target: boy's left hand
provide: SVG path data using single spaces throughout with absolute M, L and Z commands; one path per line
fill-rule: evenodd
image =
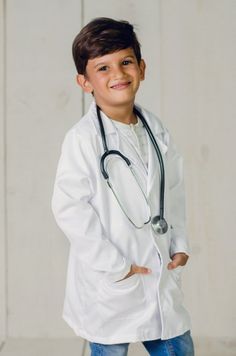
M 175 268 L 179 266 L 184 266 L 186 264 L 189 257 L 189 256 L 184 253 L 177 253 L 175 254 L 171 257 L 172 261 L 168 263 L 167 268 L 170 270 Z

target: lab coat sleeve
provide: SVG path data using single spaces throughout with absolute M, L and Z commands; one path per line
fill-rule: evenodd
M 117 248 L 104 233 L 98 214 L 92 206 L 91 201 L 94 191 L 91 176 L 91 168 L 93 164 L 96 168 L 95 153 L 92 157 L 92 151 L 84 138 L 79 136 L 75 130 L 72 130 L 67 133 L 63 142 L 60 159 L 59 160 L 55 180 L 51 206 L 55 219 L 58 225 L 70 241 L 71 250 L 76 256 L 79 259 L 88 265 L 93 270 L 111 273 L 111 278 L 115 281 L 124 278 L 129 271 L 132 264 L 122 255 Z
M 170 134 L 168 132 L 168 154 L 167 158 L 168 172 L 169 196 L 170 228 L 171 232 L 170 255 L 171 256 L 178 252 L 183 252 L 189 255 L 190 251 L 189 244 L 187 239 L 186 230 L 186 217 L 185 196 L 184 179 L 183 164 L 183 160 L 182 156 L 178 153 L 177 149 Z

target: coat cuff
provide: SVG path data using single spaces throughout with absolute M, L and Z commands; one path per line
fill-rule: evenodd
M 189 256 L 190 254 L 190 247 L 187 238 L 185 237 L 185 233 L 183 230 L 182 233 L 180 231 L 179 234 L 173 233 L 171 238 L 171 242 L 169 251 L 170 257 L 177 253 L 181 253 L 180 252 L 184 253 Z

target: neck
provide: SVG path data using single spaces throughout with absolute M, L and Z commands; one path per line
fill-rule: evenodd
M 133 112 L 134 103 L 133 103 L 126 106 L 115 107 L 108 107 L 104 105 L 101 106 L 98 104 L 103 113 L 110 118 L 116 121 L 118 121 L 127 124 L 135 124 L 137 123 L 137 119 L 134 113 Z

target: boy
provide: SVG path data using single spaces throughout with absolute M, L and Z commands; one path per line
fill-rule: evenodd
M 52 209 L 57 223 L 70 241 L 70 250 L 63 318 L 72 327 L 76 334 L 88 340 L 93 355 L 127 355 L 129 343 L 141 341 L 150 355 L 170 355 L 189 356 L 194 354 L 190 330 L 189 316 L 182 304 L 182 293 L 180 287 L 180 273 L 188 258 L 188 244 L 186 240 L 182 160 L 176 149 L 168 132 L 154 115 L 135 104 L 135 95 L 145 75 L 145 63 L 141 56 L 139 43 L 131 25 L 125 21 L 117 21 L 107 18 L 97 18 L 86 25 L 76 37 L 73 43 L 73 56 L 78 73 L 77 82 L 86 93 L 91 93 L 94 99 L 87 114 L 69 130 L 65 137 L 57 170 L 52 201 Z M 161 215 L 157 219 L 161 224 L 155 224 L 153 219 L 157 214 Z M 148 130 L 147 124 L 154 137 L 154 143 Z

